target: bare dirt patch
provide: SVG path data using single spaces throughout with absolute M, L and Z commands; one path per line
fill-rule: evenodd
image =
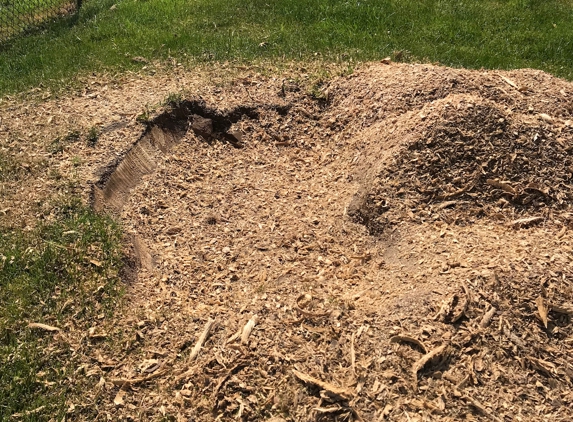
M 571 418 L 572 269 L 571 216 L 573 85 L 538 71 L 477 72 L 422 65 L 375 64 L 323 86 L 320 98 L 312 97 L 292 80 L 248 76 L 220 88 L 195 86 L 187 99 L 157 113 L 146 126 L 136 126 L 114 145 L 115 156 L 83 148 L 61 154 L 68 159 L 77 154 L 91 163 L 82 170 L 92 183 L 96 207 L 118 213 L 132 242 L 132 259 L 137 271 L 129 285 L 125 308 L 113 327 L 94 327 L 104 338 L 84 338 L 85 372 L 97 384 L 72 411 L 69 418 L 141 420 L 270 420 L 567 420 Z

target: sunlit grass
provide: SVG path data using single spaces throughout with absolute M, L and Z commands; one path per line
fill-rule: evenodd
M 97 215 L 74 200 L 58 206 L 56 221 L 42 225 L 32 232 L 0 230 L 0 420 L 18 419 L 23 420 L 60 420 L 65 413 L 66 400 L 77 394 L 68 380 L 73 372 L 74 353 L 63 339 L 53 339 L 59 334 L 28 328 L 29 323 L 42 323 L 68 331 L 70 326 L 86 331 L 96 318 L 100 320 L 111 316 L 121 291 L 118 272 L 121 267 L 121 236 L 119 228 L 110 218 Z
M 2 49 L 0 64 L 0 93 L 14 92 L 43 84 L 54 87 L 65 85 L 76 75 L 96 71 L 122 71 L 142 68 L 147 63 L 132 60 L 135 56 L 149 61 L 174 59 L 182 64 L 198 61 L 306 60 L 319 58 L 330 61 L 357 61 L 376 60 L 400 51 L 404 59 L 436 62 L 453 66 L 496 68 L 504 69 L 527 67 L 539 68 L 573 80 L 573 4 L 567 0 L 555 1 L 513 0 L 509 1 L 474 0 L 459 1 L 363 0 L 184 0 L 87 0 L 78 16 L 69 17 L 49 25 L 33 34 L 16 39 Z

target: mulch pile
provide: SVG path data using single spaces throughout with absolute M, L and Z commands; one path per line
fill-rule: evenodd
M 353 209 L 354 214 L 374 232 L 382 232 L 385 227 L 398 224 L 408 218 L 419 221 L 440 219 L 450 224 L 469 224 L 486 217 L 521 225 L 537 222 L 560 215 L 568 221 L 573 197 L 573 126 L 570 121 L 557 120 L 546 114 L 524 115 L 509 111 L 492 101 L 470 96 L 456 96 L 437 101 L 430 108 L 426 107 L 406 123 L 416 128 L 416 135 L 408 140 L 376 176 Z
M 573 124 L 573 85 L 539 71 L 482 72 L 425 65 L 372 64 L 323 86 L 322 98 L 313 98 L 292 78 L 277 79 L 252 74 L 217 87 L 187 82 L 189 101 L 156 113 L 148 128 L 137 123 L 137 92 L 150 96 L 149 81 L 134 82 L 127 88 L 98 88 L 91 98 L 54 100 L 46 110 L 88 110 L 105 125 L 123 108 L 131 110 L 124 127 L 101 133 L 97 148 L 83 149 L 75 144 L 45 158 L 58 163 L 63 174 L 82 176 L 84 190 L 103 189 L 101 209 L 118 212 L 129 241 L 130 276 L 126 281 L 126 303 L 111 326 L 95 321 L 88 333 L 70 325 L 62 335 L 82 365 L 70 378 L 87 377 L 95 387 L 69 406 L 68 420 L 141 420 L 348 421 L 355 420 L 432 421 L 486 420 L 561 421 L 572 420 L 573 266 L 571 224 Z M 38 117 L 28 108 L 19 121 L 20 131 Z M 20 192 L 11 199 L 29 203 L 34 195 Z M 121 185 L 117 198 L 106 184 L 112 179 Z M 115 107 L 97 107 L 97 94 Z M 20 185 L 43 186 L 40 176 Z M 7 120 L 4 129 L 14 131 L 17 123 Z M 179 130 L 165 133 L 171 123 Z M 144 157 L 145 171 L 137 170 Z

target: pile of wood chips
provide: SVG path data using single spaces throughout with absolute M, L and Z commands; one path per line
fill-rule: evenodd
M 105 128 L 93 149 L 71 144 L 62 151 L 43 155 L 46 169 L 58 164 L 63 179 L 50 178 L 41 166 L 29 165 L 34 176 L 3 192 L 1 208 L 11 208 L 2 219 L 30 221 L 54 191 L 63 192 L 79 177 L 86 200 L 95 185 L 101 211 L 112 210 L 123 222 L 129 251 L 125 301 L 112 325 L 94 321 L 89 331 L 71 324 L 58 333 L 58 341 L 73 349 L 79 368 L 68 380 L 86 377 L 94 387 L 70 399 L 69 420 L 420 421 L 492 420 L 497 421 L 565 421 L 573 419 L 572 367 L 573 322 L 573 238 L 571 234 L 573 85 L 539 71 L 488 72 L 386 62 L 365 66 L 353 74 L 324 83 L 321 98 L 311 96 L 292 78 L 266 77 L 253 72 L 216 86 L 197 82 L 196 75 L 177 74 L 177 81 L 149 78 L 109 89 L 99 86 L 80 98 L 47 100 L 43 109 L 12 105 L 9 111 L 19 119 L 3 119 L 0 131 L 17 134 L 32 126 L 49 140 L 48 129 L 32 123 L 53 111 L 64 135 L 88 109 L 93 119 L 81 124 L 82 134 L 97 120 Z M 142 99 L 169 85 L 185 87 L 189 100 L 152 115 L 148 125 L 137 124 Z M 19 145 L 14 138 L 6 151 Z

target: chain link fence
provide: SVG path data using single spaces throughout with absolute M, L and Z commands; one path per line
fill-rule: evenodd
M 0 43 L 3 43 L 12 37 L 37 26 L 42 23 L 48 20 L 73 13 L 78 10 L 81 5 L 81 0 L 0 0 Z

